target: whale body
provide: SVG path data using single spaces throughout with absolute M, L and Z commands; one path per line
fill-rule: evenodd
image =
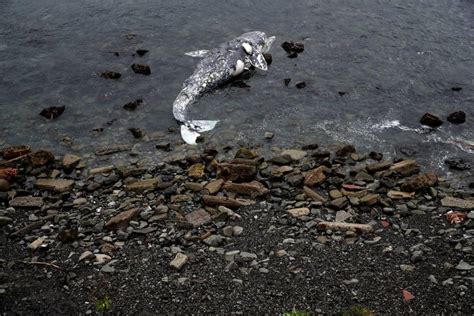
M 251 67 L 266 71 L 268 66 L 263 54 L 268 52 L 276 37 L 267 37 L 265 32 L 255 31 L 243 34 L 211 50 L 200 50 L 186 53 L 187 56 L 202 58 L 192 75 L 184 81 L 182 89 L 173 104 L 173 114 L 176 120 L 180 122 L 181 135 L 184 141 L 190 144 L 196 144 L 196 140 L 200 135 L 200 133 L 212 130 L 219 121 L 213 120 L 193 120 L 188 117 L 189 108 L 199 97 L 232 79 Z

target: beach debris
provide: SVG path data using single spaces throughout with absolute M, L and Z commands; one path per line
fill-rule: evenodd
M 458 224 L 464 221 L 466 217 L 466 214 L 462 212 L 458 211 L 451 211 L 453 210 L 446 212 L 445 216 L 447 220 L 450 224 Z

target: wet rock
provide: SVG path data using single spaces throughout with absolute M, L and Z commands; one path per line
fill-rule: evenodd
M 378 203 L 379 199 L 379 194 L 367 194 L 367 195 L 361 198 L 360 197 L 359 203 L 360 201 L 360 205 L 373 205 L 377 203 Z
M 295 87 L 299 89 L 302 89 L 306 87 L 306 83 L 304 82 L 299 82 L 295 84 Z
M 441 201 L 442 206 L 447 207 L 470 210 L 474 209 L 474 200 L 467 200 L 458 198 L 450 197 L 449 196 L 444 198 Z
M 248 195 L 254 198 L 256 197 L 268 195 L 269 191 L 263 184 L 257 181 L 253 181 L 249 183 L 235 183 L 229 182 L 224 185 L 223 188 L 224 189 L 230 192 L 233 192 L 245 195 Z
M 122 107 L 126 110 L 129 111 L 133 111 L 137 109 L 138 107 L 139 106 L 143 104 L 143 99 L 137 99 L 135 100 L 127 103 Z
M 411 178 L 402 183 L 400 187 L 402 191 L 407 192 L 415 192 L 432 186 L 436 184 L 438 180 L 437 176 L 435 174 L 431 173 L 425 173 L 417 176 L 413 178 Z
M 290 54 L 293 53 L 302 53 L 304 50 L 304 44 L 300 42 L 296 42 L 290 41 L 288 42 L 286 41 L 282 43 L 281 46 L 286 52 Z
M 65 154 L 62 161 L 63 168 L 67 170 L 71 170 L 75 168 L 79 163 L 81 161 L 81 157 L 75 155 L 69 154 Z
M 54 155 L 49 151 L 44 150 L 40 150 L 28 155 L 30 164 L 34 167 L 41 167 L 46 165 L 49 163 L 54 161 Z
M 447 119 L 448 121 L 449 122 L 453 124 L 460 124 L 465 123 L 466 119 L 466 115 L 465 112 L 461 111 L 457 111 L 448 115 Z
M 69 191 L 73 188 L 74 184 L 74 180 L 60 179 L 45 179 L 41 178 L 36 181 L 36 187 L 40 189 L 49 190 L 60 193 Z
M 471 165 L 469 163 L 464 160 L 460 158 L 450 158 L 445 160 L 445 164 L 447 164 L 448 165 L 450 169 L 457 170 L 467 170 L 471 169 Z
M 148 53 L 149 51 L 150 50 L 142 49 L 137 49 L 136 52 L 137 55 L 141 57 Z
M 236 158 L 249 159 L 253 159 L 259 156 L 253 151 L 248 148 L 242 147 L 236 152 L 235 157 Z
M 8 181 L 4 179 L 0 179 L 0 191 L 5 192 L 9 190 L 10 189 L 10 185 Z
M 461 91 L 462 89 L 462 87 L 452 87 L 451 90 L 457 92 Z
M 138 181 L 125 186 L 125 191 L 136 192 L 142 192 L 146 190 L 148 190 L 155 189 L 160 182 L 161 184 L 161 178 L 159 177 L 155 177 L 157 178 L 154 178 Z
M 25 196 L 20 196 L 22 197 L 17 197 L 10 201 L 9 205 L 16 208 L 16 207 L 21 208 L 41 208 L 43 205 L 43 200 L 41 197 Z
M 129 130 L 132 134 L 134 138 L 139 139 L 143 137 L 144 136 L 144 132 L 139 128 L 129 128 Z
M 65 110 L 65 106 L 52 106 L 42 110 L 40 113 L 40 115 L 50 120 L 55 119 L 62 115 Z
M 288 213 L 293 217 L 298 218 L 300 217 L 309 215 L 310 211 L 309 208 L 304 207 L 302 208 L 296 208 L 287 210 Z
M 282 165 L 286 165 L 291 163 L 292 159 L 290 155 L 286 155 L 280 154 L 280 155 L 272 157 L 271 162 L 277 164 Z
M 149 66 L 147 65 L 142 64 L 138 64 L 134 63 L 131 67 L 134 72 L 138 74 L 149 75 L 151 74 L 151 70 Z
M 175 257 L 170 263 L 170 267 L 178 271 L 181 270 L 183 266 L 187 263 L 189 258 L 185 254 L 181 253 L 177 253 Z
M 423 126 L 424 125 L 434 128 L 441 126 L 443 124 L 442 120 L 438 117 L 430 113 L 425 113 L 421 119 L 420 118 L 420 122 Z
M 324 166 L 320 166 L 318 167 L 307 172 L 306 171 L 304 183 L 307 186 L 314 186 L 323 182 L 326 178 L 325 174 L 328 170 L 328 168 Z
M 121 76 L 121 74 L 117 72 L 109 71 L 105 71 L 101 73 L 100 72 L 99 76 L 106 79 L 119 79 Z
M 284 85 L 287 86 L 288 86 L 291 81 L 291 78 L 286 78 L 282 81 L 284 81 Z
M 294 170 L 293 169 L 291 166 L 282 166 L 277 168 L 276 168 L 271 171 L 271 175 L 276 178 L 279 178 L 288 173 Z
M 132 209 L 125 211 L 122 212 L 116 215 L 109 220 L 105 225 L 105 227 L 109 230 L 116 230 L 120 228 L 125 228 L 131 220 L 137 216 L 140 212 L 141 211 L 137 208 L 132 208 Z
M 383 154 L 381 153 L 375 152 L 373 151 L 369 153 L 369 157 L 374 160 L 379 161 L 383 159 Z
M 193 227 L 198 227 L 207 224 L 211 222 L 211 218 L 210 214 L 203 209 L 198 209 L 186 215 L 185 218 Z
M 2 149 L 0 153 L 4 160 L 10 160 L 27 154 L 31 152 L 31 147 L 27 145 L 19 145 L 17 146 L 9 146 Z
M 336 151 L 336 156 L 340 157 L 344 157 L 356 152 L 356 150 L 354 146 L 352 145 L 346 145 L 340 148 Z
M 264 137 L 266 139 L 273 139 L 274 135 L 273 133 L 269 132 L 265 132 Z

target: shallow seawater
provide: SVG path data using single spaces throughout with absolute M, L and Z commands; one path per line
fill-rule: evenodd
M 439 168 L 446 157 L 462 157 L 472 162 L 474 150 L 474 4 L 471 0 L 389 1 L 362 0 L 358 1 L 244 1 L 53 1 L 49 0 L 27 1 L 0 0 L 0 144 L 30 144 L 36 147 L 60 148 L 56 151 L 71 151 L 60 141 L 68 136 L 78 151 L 86 151 L 99 145 L 135 142 L 128 128 L 139 127 L 149 134 L 164 132 L 177 125 L 173 118 L 171 106 L 184 80 L 192 73 L 197 60 L 183 54 L 189 51 L 210 48 L 248 31 L 259 30 L 278 37 L 272 49 L 273 63 L 267 73 L 255 72 L 246 82 L 251 88 L 224 87 L 202 98 L 191 110 L 192 118 L 220 120 L 218 126 L 205 137 L 214 141 L 247 143 L 268 148 L 273 145 L 290 147 L 308 143 L 351 143 L 363 151 L 376 150 L 391 156 L 410 155 L 432 167 Z M 423 130 L 418 121 L 426 111 L 440 116 L 446 123 L 436 131 Z M 291 60 L 279 45 L 286 40 L 304 41 L 305 51 Z M 65 104 L 66 110 L 59 119 L 49 122 L 38 115 L 43 107 Z M 445 116 L 458 109 L 467 113 L 467 123 L 460 125 L 447 124 Z M 149 76 L 134 74 L 129 66 L 135 62 L 149 64 L 153 73 Z M 146 102 L 134 112 L 126 112 L 121 106 L 139 97 Z M 97 76 L 97 72 L 110 70 L 122 73 L 120 80 L 106 80 Z M 146 49 L 150 52 L 142 57 L 132 56 L 136 49 Z M 266 130 L 276 134 L 270 143 L 262 138 Z M 306 81 L 305 89 L 296 89 L 295 82 Z M 292 78 L 289 87 L 283 84 L 283 78 Z M 462 87 L 461 91 L 452 91 L 451 87 Z

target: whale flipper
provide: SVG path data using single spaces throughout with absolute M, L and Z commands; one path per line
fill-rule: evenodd
M 196 140 L 200 135 L 200 133 L 212 130 L 216 125 L 220 121 L 216 120 L 195 120 L 189 121 L 181 125 L 181 135 L 184 141 L 189 144 L 196 144 Z
M 208 50 L 196 50 L 198 51 L 193 51 L 185 53 L 185 55 L 192 57 L 198 58 L 202 58 L 206 56 L 206 54 L 210 51 Z
M 262 53 L 257 50 L 254 50 L 250 56 L 248 56 L 250 63 L 255 67 L 264 71 L 266 71 L 268 70 L 268 66 L 266 61 Z

